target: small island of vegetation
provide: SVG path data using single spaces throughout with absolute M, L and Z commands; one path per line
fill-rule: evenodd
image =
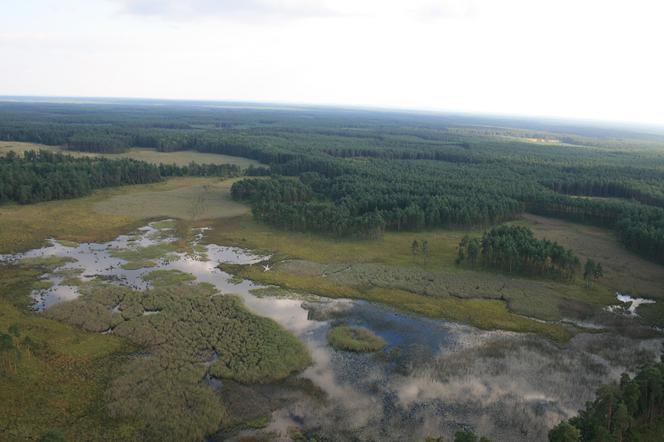
M 331 329 L 328 334 L 328 340 L 333 347 L 339 350 L 358 352 L 371 352 L 380 350 L 385 347 L 386 341 L 374 333 L 370 330 L 363 327 L 347 326 L 337 326 Z

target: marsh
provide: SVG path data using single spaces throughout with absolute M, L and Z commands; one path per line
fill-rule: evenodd
M 410 314 L 376 303 L 283 291 L 223 272 L 218 264 L 253 265 L 271 258 L 248 250 L 204 242 L 209 230 L 203 227 L 187 232 L 184 246 L 173 224 L 162 219 L 105 243 L 64 244 L 54 239 L 48 246 L 19 254 L 1 256 L 2 261 L 43 270 L 39 285 L 33 286 L 33 307 L 44 315 L 93 331 L 124 336 L 148 349 L 149 359 L 131 361 L 116 377 L 108 396 L 110 409 L 119 412 L 134 382 L 128 373 L 137 371 L 150 378 L 156 374 L 159 351 L 154 345 L 163 338 L 149 334 L 166 330 L 157 326 L 144 327 L 170 316 L 176 321 L 184 299 L 188 299 L 188 324 L 181 333 L 184 339 L 199 350 L 179 359 L 187 369 L 171 373 L 159 371 L 161 382 L 168 382 L 187 394 L 198 398 L 204 418 L 178 424 L 180 429 L 198 425 L 204 433 L 217 433 L 220 439 L 256 435 L 286 436 L 291 427 L 322 438 L 400 440 L 404 438 L 453 435 L 458 429 L 472 428 L 496 441 L 522 441 L 545 440 L 549 428 L 562 419 L 572 416 L 593 396 L 596 387 L 658 354 L 662 340 L 658 338 L 636 340 L 609 333 L 580 333 L 563 345 L 532 334 L 477 329 L 472 326 Z M 218 365 L 227 348 L 207 343 L 221 331 L 219 319 L 212 319 L 211 304 L 199 310 L 196 303 L 217 297 L 239 300 L 237 307 L 232 302 L 223 309 L 247 309 L 247 320 L 267 318 L 286 342 L 291 335 L 304 345 L 301 355 L 295 347 L 289 356 L 258 376 L 249 374 L 256 366 Z M 376 352 L 362 353 L 334 349 L 326 339 L 331 329 L 340 325 L 365 329 L 386 345 Z M 246 410 L 250 402 L 262 413 L 261 425 L 241 425 L 257 417 Z M 126 266 L 146 259 L 151 261 L 150 266 Z M 162 432 L 172 427 L 166 425 L 149 431 Z M 210 329 L 201 329 L 197 321 L 209 324 Z M 193 326 L 199 331 L 189 337 Z M 175 420 L 186 418 L 174 413 Z

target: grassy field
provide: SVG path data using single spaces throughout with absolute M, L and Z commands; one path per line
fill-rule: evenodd
M 100 156 L 108 158 L 129 158 L 144 161 L 155 164 L 163 163 L 168 164 L 175 164 L 181 166 L 187 165 L 192 162 L 203 164 L 233 164 L 245 168 L 251 165 L 256 166 L 262 165 L 258 162 L 250 159 L 219 154 L 204 153 L 193 151 L 159 152 L 154 149 L 142 148 L 131 148 L 127 152 L 118 154 L 101 154 L 85 152 L 71 151 L 63 149 L 57 146 L 50 146 L 32 143 L 0 141 L 0 155 L 3 155 L 10 151 L 21 153 L 25 151 L 44 149 L 52 151 L 58 151 L 66 153 L 76 157 L 95 157 Z
M 236 245 L 270 253 L 276 253 L 281 257 L 297 258 L 322 263 L 375 263 L 396 266 L 413 266 L 430 270 L 461 271 L 453 264 L 457 254 L 457 246 L 465 234 L 480 235 L 482 230 L 438 230 L 426 232 L 412 232 L 404 233 L 388 232 L 379 240 L 361 240 L 346 238 L 329 238 L 319 235 L 283 231 L 255 222 L 251 216 L 247 216 L 214 220 L 212 231 L 208 233 L 208 240 L 213 243 Z M 430 253 L 428 257 L 412 256 L 411 245 L 414 239 L 420 242 L 428 240 Z
M 230 196 L 230 187 L 235 180 L 228 180 L 222 181 L 211 179 L 202 179 L 197 182 L 193 181 L 191 185 L 179 187 L 175 189 L 160 191 L 152 190 L 119 195 L 100 201 L 93 205 L 93 211 L 100 213 L 118 216 L 131 216 L 141 218 L 169 217 L 192 220 L 231 217 L 238 216 L 250 212 L 248 207 L 232 200 Z
M 215 178 L 174 178 L 161 183 L 101 189 L 86 197 L 68 200 L 54 201 L 29 205 L 0 205 L 0 253 L 11 253 L 41 246 L 47 237 L 56 237 L 61 240 L 77 242 L 108 241 L 144 223 L 146 219 L 162 216 L 191 218 L 235 216 L 239 213 L 247 213 L 249 209 L 232 201 L 229 196 L 230 181 L 221 182 Z
M 641 258 L 625 249 L 610 231 L 596 227 L 533 215 L 525 214 L 523 223 L 530 227 L 537 237 L 554 240 L 567 248 L 571 248 L 584 262 L 588 257 L 601 263 L 604 269 L 605 275 L 600 283 L 614 292 L 619 291 L 635 295 L 664 300 L 664 267 Z
M 401 309 L 472 324 L 482 328 L 498 328 L 517 331 L 534 330 L 562 341 L 570 335 L 570 331 L 555 324 L 545 324 L 528 320 L 525 316 L 551 321 L 566 319 L 590 320 L 601 313 L 604 306 L 615 303 L 615 292 L 641 287 L 644 291 L 632 290 L 654 296 L 664 285 L 657 281 L 664 279 L 664 268 L 647 262 L 624 250 L 615 238 L 606 230 L 574 224 L 562 230 L 569 236 L 561 237 L 556 229 L 545 229 L 542 224 L 533 224 L 533 218 L 528 215 L 526 219 L 518 222 L 532 225 L 537 236 L 552 239 L 574 249 L 582 258 L 591 257 L 607 264 L 605 278 L 588 290 L 580 276 L 572 283 L 509 276 L 492 272 L 481 272 L 457 267 L 454 262 L 458 243 L 465 234 L 481 236 L 482 230 L 438 230 L 414 233 L 387 232 L 382 239 L 376 241 L 328 238 L 315 235 L 281 231 L 253 221 L 250 216 L 217 220 L 207 239 L 211 242 L 236 245 L 274 254 L 272 271 L 267 273 L 257 269 L 237 269 L 244 276 L 295 290 L 307 291 L 325 296 L 357 298 L 379 301 Z M 412 240 L 429 241 L 429 257 L 411 254 Z M 644 310 L 644 321 L 655 325 L 658 309 L 651 307 L 652 312 Z M 623 266 L 612 266 L 606 259 L 616 255 Z

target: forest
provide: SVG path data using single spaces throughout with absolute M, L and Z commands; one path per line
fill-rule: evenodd
M 540 275 L 568 280 L 573 279 L 576 270 L 580 263 L 578 257 L 570 250 L 565 248 L 554 242 L 545 239 L 537 240 L 529 228 L 521 226 L 499 226 L 492 229 L 484 234 L 482 238 L 472 238 L 465 236 L 460 243 L 457 260 L 457 264 L 467 264 L 471 266 L 481 266 L 501 270 L 508 273 L 518 273 L 530 275 Z
M 513 129 L 500 119 L 325 108 L 228 108 L 201 103 L 182 104 L 132 103 L 107 104 L 0 103 L 0 140 L 28 141 L 93 152 L 118 152 L 134 147 L 150 147 L 162 151 L 190 150 L 240 156 L 260 161 L 269 167 L 254 168 L 246 175 L 271 176 L 270 181 L 252 178 L 236 183 L 233 198 L 249 201 L 257 219 L 283 229 L 376 239 L 385 231 L 413 231 L 442 227 L 488 226 L 514 218 L 524 211 L 612 228 L 627 248 L 654 262 L 664 263 L 664 160 L 660 154 L 664 137 L 619 129 L 597 129 L 529 121 L 509 123 L 523 128 Z M 528 138 L 561 140 L 543 145 L 524 140 Z
M 192 164 L 182 167 L 171 165 L 155 165 L 145 162 L 128 159 L 76 158 L 69 155 L 41 150 L 39 151 L 25 151 L 22 156 L 10 151 L 6 156 L 0 156 L 0 203 L 13 202 L 24 204 L 53 200 L 80 197 L 88 194 L 95 189 L 114 186 L 151 183 L 160 181 L 166 177 L 190 175 L 195 176 L 234 176 L 240 174 L 240 169 L 233 165 L 206 165 Z
M 635 442 L 641 440 L 638 434 L 664 416 L 664 361 L 648 363 L 640 369 L 633 378 L 624 372 L 618 383 L 605 384 L 598 389 L 595 401 L 587 403 L 586 408 L 577 416 L 556 426 L 549 434 L 549 442 Z

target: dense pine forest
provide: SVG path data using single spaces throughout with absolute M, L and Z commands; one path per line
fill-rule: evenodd
M 257 219 L 285 229 L 370 238 L 378 237 L 386 230 L 417 230 L 450 226 L 486 226 L 515 217 L 523 211 L 612 227 L 627 248 L 658 263 L 664 260 L 664 137 L 620 129 L 581 127 L 549 122 L 500 120 L 488 118 L 315 108 L 226 107 L 202 103 L 127 102 L 119 104 L 99 103 L 90 104 L 0 103 L 0 140 L 28 141 L 93 152 L 120 152 L 132 147 L 151 147 L 161 151 L 191 150 L 240 156 L 257 160 L 269 166 L 270 180 L 251 178 L 234 185 L 234 198 L 250 202 Z M 250 175 L 268 175 L 267 169 L 257 168 Z
M 41 150 L 25 152 L 22 156 L 10 151 L 6 156 L 0 156 L 0 203 L 13 202 L 24 204 L 60 199 L 73 198 L 89 194 L 93 189 L 122 185 L 151 183 L 160 181 L 166 177 L 187 175 L 200 176 L 233 176 L 240 173 L 239 167 L 232 165 L 203 165 L 193 164 L 183 167 L 172 165 L 156 165 L 130 159 L 76 158 L 68 155 Z
M 479 265 L 490 268 L 498 269 L 508 273 L 518 273 L 530 275 L 540 275 L 569 280 L 573 278 L 580 261 L 571 250 L 565 248 L 554 242 L 536 239 L 530 229 L 520 226 L 499 226 L 485 233 L 482 238 L 470 238 L 466 235 L 459 244 L 457 263 L 473 266 Z
M 550 431 L 549 440 L 553 442 L 632 442 L 642 440 L 641 433 L 648 430 L 655 424 L 660 423 L 664 413 L 664 362 L 653 363 L 644 366 L 632 377 L 625 373 L 621 377 L 620 382 L 603 385 L 597 392 L 597 396 L 594 401 L 587 404 L 586 409 L 581 411 L 578 416 L 560 424 Z

